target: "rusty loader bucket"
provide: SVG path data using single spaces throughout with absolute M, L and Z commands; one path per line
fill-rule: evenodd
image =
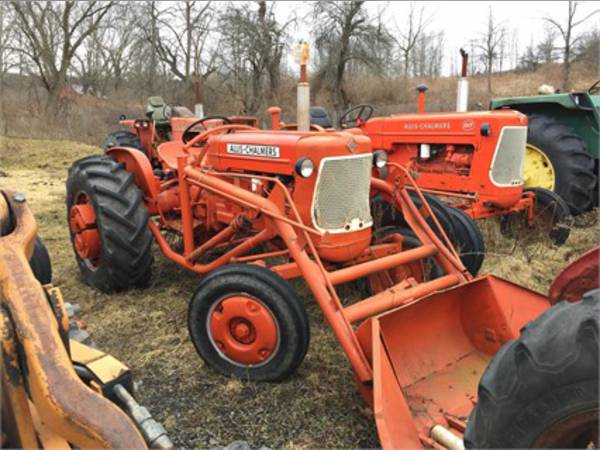
M 549 301 L 544 296 L 492 276 L 485 276 L 462 285 L 438 292 L 365 321 L 357 331 L 361 346 L 370 359 L 373 370 L 372 389 L 362 388 L 362 393 L 372 405 L 382 446 L 386 448 L 411 448 L 430 447 L 436 444 L 451 448 L 461 447 L 466 420 L 477 399 L 477 389 L 480 378 L 489 361 L 505 342 L 518 337 L 520 328 L 549 308 Z

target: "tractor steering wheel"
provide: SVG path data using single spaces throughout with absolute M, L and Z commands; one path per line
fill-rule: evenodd
M 345 112 L 339 119 L 339 128 L 343 129 L 347 129 L 356 127 L 367 121 L 372 115 L 375 109 L 370 105 L 366 104 L 362 104 L 354 107 Z
M 207 116 L 200 119 L 194 122 L 187 127 L 184 131 L 182 135 L 182 140 L 184 144 L 187 144 L 193 137 L 199 133 L 198 131 L 192 131 L 196 126 L 201 125 L 206 131 L 206 127 L 204 127 L 204 122 L 211 120 L 223 120 L 223 125 L 227 125 L 232 124 L 231 120 L 228 117 L 220 115 L 210 115 L 212 116 Z
M 593 95 L 597 94 L 600 90 L 600 80 L 599 78 L 588 90 L 588 94 Z

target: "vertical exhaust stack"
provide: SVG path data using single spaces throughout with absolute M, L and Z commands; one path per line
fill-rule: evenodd
M 469 90 L 467 74 L 468 64 L 468 54 L 465 50 L 461 48 L 460 52 L 462 59 L 461 77 L 458 82 L 457 96 L 456 109 L 457 112 L 466 112 L 468 109 L 468 102 Z
M 425 113 L 426 105 L 426 92 L 428 89 L 427 85 L 422 84 L 418 86 L 417 85 L 418 96 L 417 109 L 417 113 L 421 114 Z
M 297 59 L 300 64 L 300 77 L 297 89 L 297 129 L 300 131 L 309 131 L 310 127 L 310 89 L 308 81 L 307 67 L 309 59 L 309 47 L 308 43 L 304 42 L 297 48 Z

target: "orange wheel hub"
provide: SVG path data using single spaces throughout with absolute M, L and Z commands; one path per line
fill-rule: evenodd
M 225 358 L 238 365 L 253 366 L 265 364 L 275 353 L 279 344 L 279 330 L 273 314 L 261 301 L 248 296 L 240 295 L 226 298 L 220 301 L 212 308 L 208 318 L 209 335 L 214 345 Z
M 100 254 L 101 243 L 96 221 L 96 215 L 87 195 L 81 194 L 78 199 L 76 204 L 71 207 L 70 212 L 70 227 L 71 231 L 74 235 L 74 242 L 75 250 L 82 259 L 87 260 L 93 263 L 97 260 Z

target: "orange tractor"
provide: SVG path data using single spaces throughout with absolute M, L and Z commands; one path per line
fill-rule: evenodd
M 182 267 L 203 276 L 189 304 L 188 326 L 192 342 L 208 365 L 226 375 L 261 381 L 283 380 L 300 365 L 310 344 L 306 307 L 288 280 L 304 279 L 353 368 L 360 391 L 373 409 L 381 441 L 384 448 L 461 446 L 463 432 L 473 446 L 526 447 L 541 442 L 567 446 L 596 439 L 598 371 L 598 301 L 593 298 L 552 308 L 546 297 L 489 275 L 475 279 L 462 263 L 407 169 L 373 152 L 369 137 L 348 132 L 260 130 L 247 125 L 227 123 L 210 128 L 201 125 L 207 120 L 191 123 L 178 139 L 154 144 L 151 152 L 123 146 L 108 147 L 105 156 L 90 156 L 73 163 L 67 181 L 67 210 L 73 248 L 85 282 L 106 292 L 145 284 L 151 277 L 151 245 L 155 241 L 164 255 Z M 375 226 L 369 199 L 377 195 L 394 207 L 408 230 Z M 340 284 L 367 279 L 367 298 L 344 306 L 336 290 Z M 537 323 L 526 328 L 521 339 L 504 347 L 528 322 L 539 317 Z M 553 432 L 557 420 L 563 425 L 561 432 Z M 173 235 L 181 238 L 181 245 L 174 244 Z
M 527 116 L 515 111 L 424 113 L 426 87 L 419 86 L 419 109 L 416 114 L 403 114 L 371 118 L 374 109 L 369 105 L 359 105 L 349 110 L 340 118 L 339 125 L 342 129 L 358 128 L 372 140 L 373 148 L 384 150 L 388 155 L 389 160 L 409 168 L 423 192 L 442 198 L 448 203 L 458 208 L 474 219 L 484 219 L 492 217 L 502 217 L 503 228 L 508 230 L 512 221 L 514 227 L 518 222 L 517 216 L 526 221 L 527 226 L 539 225 L 557 245 L 564 243 L 569 235 L 568 225 L 571 219 L 568 207 L 562 198 L 550 190 L 539 188 L 524 189 L 523 173 L 527 130 Z

